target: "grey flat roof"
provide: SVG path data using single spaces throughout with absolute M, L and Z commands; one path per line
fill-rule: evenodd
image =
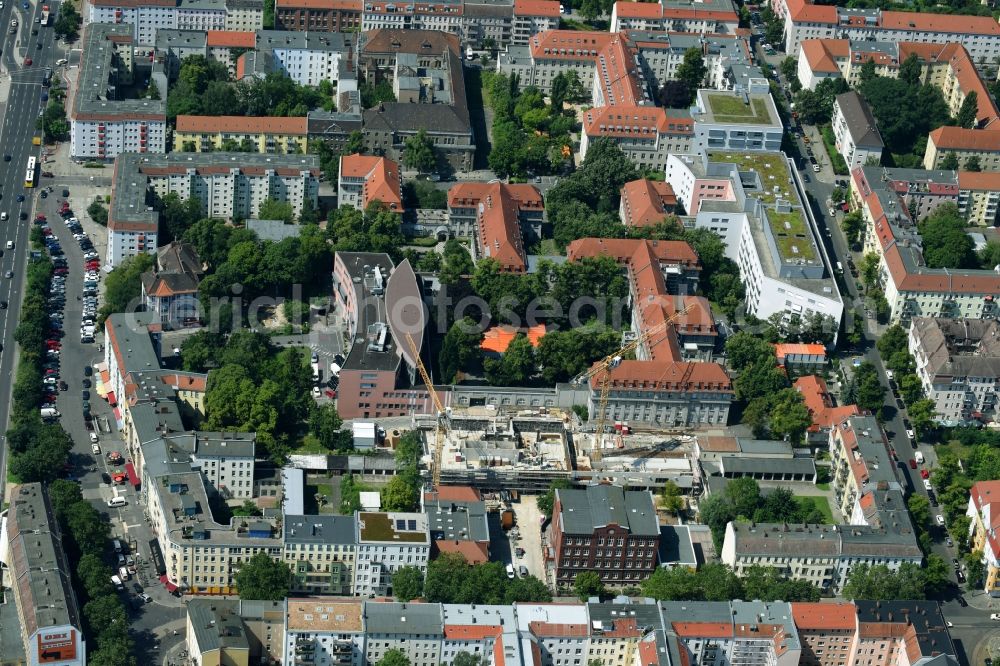
M 114 41 L 127 43 L 131 49 L 133 28 L 130 24 L 114 24 L 90 23 L 85 30 L 76 92 L 73 96 L 73 117 L 83 114 L 99 116 L 148 117 L 164 121 L 166 116 L 166 100 L 128 99 L 117 100 L 109 97 L 109 87 L 115 74 Z
M 244 457 L 253 458 L 255 453 L 256 433 L 242 432 L 211 432 L 199 431 L 196 435 L 196 448 L 195 455 L 199 457 L 209 456 L 216 457 Z
M 738 454 L 720 456 L 720 462 L 725 473 L 749 474 L 784 473 L 807 474 L 815 475 L 816 471 L 815 464 L 812 458 L 756 458 Z
M 244 625 L 239 612 L 239 601 L 223 599 L 191 599 L 187 607 L 188 614 L 199 647 L 203 653 L 222 649 L 233 650 L 250 650 Z
M 356 544 L 356 525 L 354 516 L 314 515 L 286 515 L 284 525 L 284 532 L 285 542 L 289 544 L 299 543 L 308 544 Z
M 271 30 L 257 30 L 256 35 L 256 47 L 258 51 L 277 50 L 283 49 L 337 52 L 347 52 L 354 48 L 356 41 L 354 34 L 331 32 L 289 31 Z
M 61 535 L 46 492 L 40 482 L 16 486 L 12 489 L 6 527 L 9 544 L 10 578 L 22 610 L 24 626 L 20 628 L 27 637 L 44 628 L 71 625 L 82 631 L 77 604 L 70 580 L 71 570 L 62 547 Z
M 156 41 L 155 45 L 157 50 L 178 49 L 199 49 L 203 50 L 207 49 L 207 31 L 195 30 L 181 30 L 175 29 L 159 28 L 156 32 Z
M 591 534 L 597 528 L 612 524 L 627 528 L 631 534 L 650 536 L 659 536 L 659 527 L 652 496 L 648 491 L 625 491 L 619 486 L 602 484 L 589 486 L 583 489 L 561 489 L 556 491 L 561 507 L 561 523 L 563 531 L 568 534 Z
M 432 539 L 459 540 L 467 540 L 479 542 L 488 542 L 490 538 L 484 502 L 443 502 L 433 501 L 425 504 L 425 510 Z
M 369 335 L 373 335 L 379 326 L 389 327 L 389 315 L 385 300 L 388 282 L 395 266 L 387 254 L 360 252 L 336 252 L 339 258 L 352 279 L 352 285 L 344 285 L 344 289 L 354 288 L 358 305 L 356 335 L 346 356 L 343 370 L 393 371 L 399 367 L 400 359 L 397 346 L 407 342 L 397 340 L 387 332 L 385 348 L 381 351 L 369 348 Z M 371 276 L 376 268 L 380 269 L 383 280 L 383 290 L 380 295 Z M 366 275 L 365 266 L 369 271 Z
M 684 565 L 697 566 L 697 559 L 688 526 L 684 525 L 660 525 L 659 563 L 675 563 Z
M 172 432 L 177 433 L 185 430 L 177 402 L 173 396 L 165 396 L 152 400 L 145 400 L 130 406 L 130 410 L 137 439 L 141 445 L 161 436 L 163 432 Z
M 197 11 L 215 11 L 224 12 L 227 7 L 226 0 L 178 0 L 178 10 Z
M 655 601 L 644 599 L 635 599 L 630 603 L 626 604 L 616 603 L 587 603 L 589 617 L 592 623 L 599 622 L 609 627 L 614 621 L 629 619 L 634 620 L 640 629 L 648 628 L 653 629 L 663 626 L 659 609 Z
M 150 337 L 148 326 L 155 313 L 143 312 L 139 313 L 114 313 L 106 320 L 105 327 L 112 334 L 117 350 L 119 369 L 123 374 L 146 372 L 160 369 L 159 358 Z
M 790 456 L 793 454 L 793 449 L 790 443 L 782 441 L 754 439 L 737 438 L 737 442 L 741 453 L 749 455 L 767 455 L 786 454 Z
M 380 603 L 366 602 L 364 610 L 365 623 L 364 629 L 366 634 L 443 635 L 443 618 L 440 604 Z

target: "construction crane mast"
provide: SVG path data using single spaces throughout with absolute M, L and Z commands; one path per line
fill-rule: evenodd
M 600 361 L 586 373 L 585 378 L 588 383 L 595 377 L 599 377 L 600 393 L 598 408 L 598 418 L 596 427 L 594 444 L 591 456 L 592 461 L 600 460 L 602 441 L 607 419 L 606 415 L 610 389 L 610 372 L 622 362 L 624 356 L 634 351 L 644 344 L 651 338 L 661 333 L 671 326 L 673 322 L 685 314 L 693 306 L 689 304 L 684 308 L 676 312 L 664 321 L 646 330 L 633 341 Z
M 432 454 L 432 483 L 435 490 L 440 486 L 442 458 L 445 432 L 449 430 L 447 413 L 434 387 L 428 372 L 421 359 L 420 352 L 411 335 L 407 333 L 406 338 L 418 370 L 431 397 L 436 413 L 435 442 Z

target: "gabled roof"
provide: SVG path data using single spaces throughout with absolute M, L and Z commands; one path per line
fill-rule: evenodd
M 542 338 L 546 333 L 546 324 L 538 324 L 523 330 L 505 325 L 494 326 L 484 332 L 480 348 L 484 351 L 500 354 L 505 353 L 510 344 L 518 334 L 523 332 L 533 347 L 537 348 Z
M 812 416 L 813 422 L 809 429 L 810 433 L 828 429 L 848 417 L 859 414 L 860 411 L 856 405 L 835 406 L 824 379 L 814 375 L 807 375 L 796 380 L 793 387 L 802 395 L 804 404 Z
M 560 3 L 556 0 L 515 0 L 514 5 L 514 16 L 543 16 L 557 18 L 560 16 Z
M 677 198 L 670 184 L 662 181 L 654 181 L 646 179 L 639 179 L 625 184 L 621 191 L 623 217 L 622 222 L 627 226 L 633 226 L 640 227 L 653 226 L 663 220 L 668 212 L 673 212 L 677 203 Z
M 518 215 L 519 209 L 518 203 L 504 192 L 502 184 L 494 183 L 481 201 L 478 228 L 478 245 L 484 257 L 488 257 L 497 261 L 504 271 L 523 272 L 527 269 L 527 258 L 525 253 Z
M 884 145 L 875 120 L 868 105 L 856 91 L 851 91 L 838 95 L 835 99 L 835 103 L 839 108 L 855 146 L 882 149 Z
M 340 178 L 364 178 L 362 202 L 362 207 L 366 207 L 373 201 L 378 200 L 395 212 L 403 212 L 403 206 L 401 192 L 400 171 L 397 163 L 386 158 L 355 154 L 340 157 Z
M 815 73 L 840 74 L 840 69 L 837 64 L 837 59 L 849 59 L 850 43 L 848 39 L 808 39 L 802 41 L 800 48 L 811 71 Z

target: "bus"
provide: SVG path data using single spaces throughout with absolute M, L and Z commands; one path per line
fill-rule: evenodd
M 26 172 L 24 186 L 27 188 L 35 187 L 37 167 L 37 160 L 35 156 L 30 156 L 28 159 Z

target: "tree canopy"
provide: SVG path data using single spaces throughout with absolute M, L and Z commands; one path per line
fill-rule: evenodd
M 974 250 L 975 246 L 973 241 L 964 230 L 966 225 L 955 204 L 949 203 L 941 205 L 917 225 L 923 241 L 923 257 L 929 268 L 979 268 L 979 262 Z
M 287 564 L 278 560 L 272 559 L 267 553 L 261 552 L 256 554 L 242 564 L 235 577 L 236 584 L 239 591 L 239 595 L 242 600 L 256 600 L 279 601 L 284 600 L 288 595 L 291 577 L 291 572 Z
M 659 600 L 694 601 L 730 601 L 734 599 L 754 599 L 764 601 L 817 601 L 820 596 L 820 590 L 806 581 L 789 579 L 773 568 L 756 565 L 749 568 L 741 579 L 727 565 L 710 562 L 696 571 L 686 567 L 658 568 L 642 585 L 643 595 Z
M 496 561 L 470 566 L 462 555 L 452 553 L 443 553 L 428 564 L 423 597 L 429 602 L 452 603 L 507 604 L 517 602 L 551 602 L 551 594 L 543 582 L 532 576 L 509 579 L 502 563 Z

